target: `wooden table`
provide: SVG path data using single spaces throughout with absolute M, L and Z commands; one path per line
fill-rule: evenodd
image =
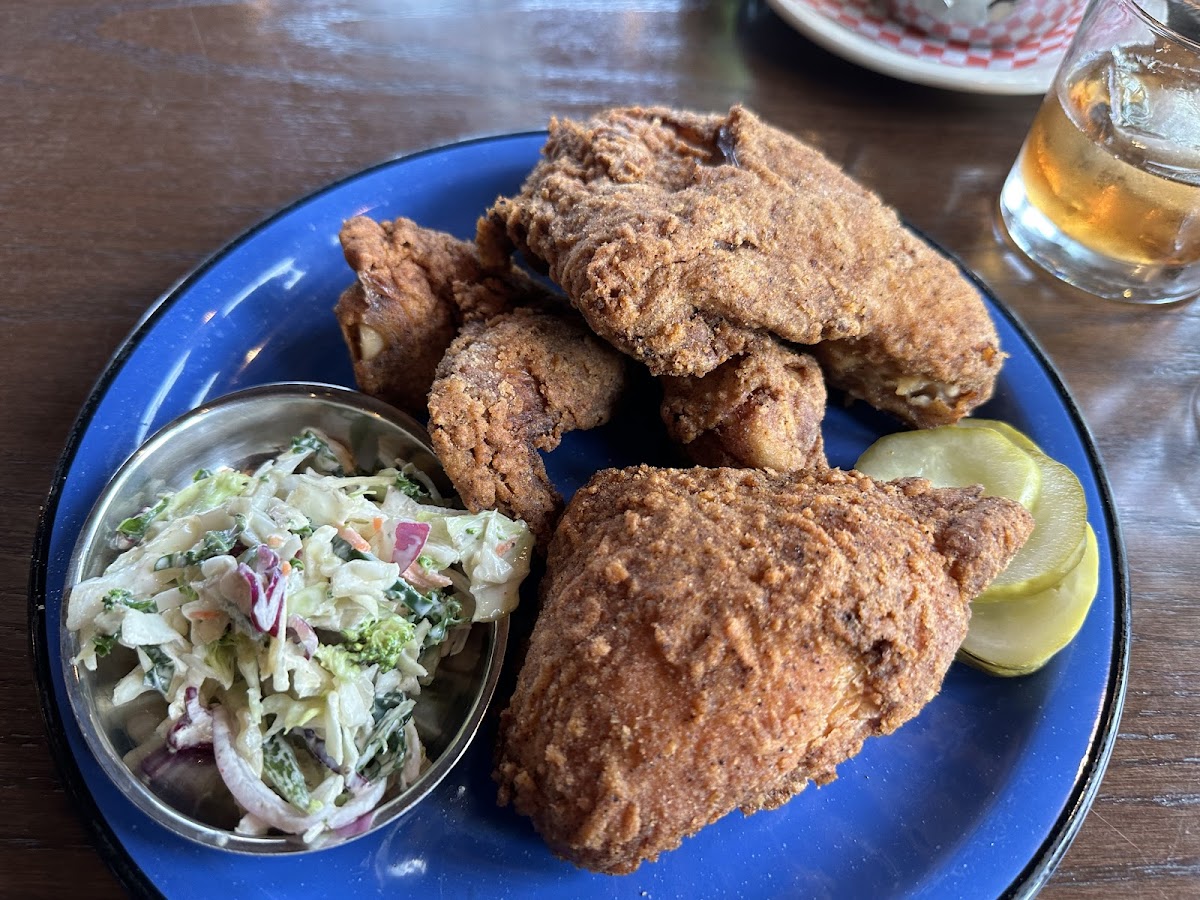
M 2 495 L 9 533 L 1 552 L 0 691 L 4 704 L 0 737 L 0 893 L 8 897 L 117 896 L 121 890 L 92 846 L 50 760 L 28 650 L 26 577 L 38 514 L 73 419 L 114 349 L 159 294 L 230 238 L 289 201 L 379 160 L 466 137 L 541 128 L 552 114 L 581 115 L 609 105 L 652 102 L 715 111 L 738 101 L 815 144 L 973 268 L 1027 324 L 1062 372 L 1095 435 L 1111 479 L 1127 546 L 1133 599 L 1132 671 L 1119 737 L 1095 806 L 1043 895 L 1053 897 L 1200 896 L 1200 602 L 1200 475 L 1193 410 L 1200 401 L 1200 307 L 1134 308 L 1102 302 L 1066 289 L 1038 273 L 999 239 L 993 213 L 997 193 L 1039 99 L 962 94 L 919 87 L 867 72 L 815 47 L 759 2 L 615 0 L 603 4 L 336 0 L 266 0 L 4 3 L 0 5 L 0 260 L 4 353 L 0 355 Z

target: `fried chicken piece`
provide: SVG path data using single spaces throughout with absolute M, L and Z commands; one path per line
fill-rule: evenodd
M 428 397 L 429 429 L 433 447 L 465 505 L 472 511 L 495 508 L 528 524 L 539 546 L 544 549 L 564 502 L 549 479 L 538 450 L 553 451 L 567 431 L 596 427 L 609 419 L 626 381 L 625 358 L 589 333 L 581 320 L 567 309 L 560 314 L 523 308 L 467 324 L 446 351 Z
M 810 781 L 825 784 L 868 737 L 893 732 L 935 696 L 967 628 L 970 601 L 1003 569 L 1033 528 L 1029 514 L 1013 500 L 981 496 L 981 489 L 935 489 L 922 478 L 879 484 L 859 473 L 828 469 L 797 474 L 731 469 L 656 469 L 601 470 L 570 502 L 551 544 L 541 591 L 542 606 L 511 703 L 501 717 L 496 771 L 500 800 L 529 817 L 554 852 L 584 868 L 626 874 L 736 808 L 748 813 L 781 805 Z
M 461 241 L 451 235 L 421 227 L 406 218 L 381 223 L 360 215 L 345 222 L 339 235 L 347 261 L 358 279 L 341 294 L 334 311 L 351 355 L 356 381 L 362 390 L 422 418 L 425 414 L 426 397 L 442 356 L 462 323 L 495 315 L 521 304 L 553 304 L 552 294 L 506 260 L 492 267 L 482 265 L 474 242 Z
M 747 354 L 726 361 L 705 376 L 663 376 L 662 418 L 672 439 L 684 446 L 689 456 L 699 465 L 773 469 L 785 472 L 826 465 L 821 428 L 826 403 L 826 390 L 820 367 L 810 355 L 788 349 L 768 338 L 758 341 Z
M 990 396 L 1003 358 L 995 329 L 978 292 L 955 265 L 908 231 L 889 207 L 810 146 L 766 124 L 739 106 L 723 117 L 662 109 L 616 108 L 585 122 L 552 119 L 543 157 L 515 198 L 499 198 L 477 229 L 483 258 L 499 262 L 514 247 L 548 271 L 596 332 L 658 374 L 701 375 L 745 349 L 754 336 L 767 332 L 794 343 L 841 342 L 822 357 L 830 382 L 920 427 L 955 421 Z

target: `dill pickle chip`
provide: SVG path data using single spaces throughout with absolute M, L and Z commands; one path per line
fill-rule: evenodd
M 1039 446 L 1030 438 L 1018 429 L 1010 424 L 999 420 L 968 417 L 959 421 L 959 426 L 970 427 L 986 427 L 998 432 L 1008 438 L 1022 450 L 1043 452 Z
M 1035 530 L 1008 566 L 973 603 L 969 633 L 958 654 L 961 660 L 996 675 L 1017 676 L 1038 670 L 1076 636 L 1098 589 L 1099 557 L 1097 539 L 1087 520 L 1086 496 L 1078 479 L 1069 468 L 1045 455 L 1033 440 L 1009 424 L 996 420 L 967 418 L 952 426 L 893 434 L 880 439 L 861 456 L 856 468 L 882 481 L 919 474 L 941 488 L 981 483 L 986 493 L 1020 501 L 1034 518 Z
M 1032 504 L 1025 506 L 1034 518 L 1035 528 L 1025 544 L 1005 569 L 974 602 L 978 605 L 1018 597 L 1043 590 L 1061 581 L 1080 560 L 1086 547 L 1087 515 L 1086 497 L 1079 480 L 1069 468 L 1037 450 L 1027 453 L 1041 471 L 1040 489 Z
M 1003 603 L 973 604 L 968 634 L 958 653 L 962 661 L 996 675 L 1013 676 L 1028 674 L 1042 667 L 1074 638 L 1082 626 L 1097 592 L 1099 577 L 1099 553 L 1095 532 L 1088 526 L 1085 534 L 1084 549 L 1080 560 L 1059 583 L 1039 591 L 1015 598 Z
M 1010 425 L 986 419 L 967 419 L 957 424 L 891 434 L 879 439 L 863 453 L 855 467 L 874 478 L 886 480 L 915 475 L 927 478 L 937 487 L 958 487 L 981 483 L 986 494 L 1017 500 L 1031 513 L 1035 522 L 1034 532 L 1008 566 L 974 602 L 978 604 L 1010 599 L 1042 590 L 1060 582 L 1079 561 L 1084 551 L 1087 516 L 1086 499 L 1081 485 L 1072 470 L 1042 453 L 1034 442 Z
M 877 480 L 890 481 L 902 477 L 917 476 L 926 478 L 937 487 L 964 487 L 981 484 L 986 495 L 1015 499 L 1028 509 L 1033 505 L 1040 492 L 1041 469 L 1031 456 L 998 431 L 987 428 L 965 428 L 958 425 L 947 425 L 933 428 L 893 433 L 880 438 L 861 455 L 854 468 Z
M 1036 592 L 1053 583 L 1077 563 L 1084 552 L 1087 503 L 1078 478 L 1063 464 L 1050 460 L 1032 439 L 1008 423 L 995 419 L 967 419 L 960 420 L 959 426 L 985 428 L 1002 434 L 1029 454 L 1042 470 L 1043 481 L 1046 498 L 1027 506 L 1037 524 L 1033 535 L 1021 551 L 1025 558 L 1017 557 L 1008 568 L 976 601 L 1009 600 L 1019 595 Z M 1044 546 L 1051 540 L 1057 542 L 1057 546 Z M 1077 534 L 1080 538 L 1072 545 L 1072 536 Z

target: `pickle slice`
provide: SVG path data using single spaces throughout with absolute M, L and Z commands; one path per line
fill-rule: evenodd
M 1040 489 L 1033 503 L 1026 507 L 1034 518 L 1035 528 L 1025 544 L 1005 569 L 976 600 L 975 604 L 985 604 L 1041 591 L 1059 582 L 1078 564 L 1086 547 L 1087 517 L 1086 497 L 1079 480 L 1069 468 L 1038 451 L 1026 453 L 1041 471 Z
M 1042 531 L 1041 535 L 1032 538 L 1023 550 L 1024 559 L 1016 558 L 1006 571 L 975 601 L 987 603 L 1043 589 L 1076 564 L 1085 551 L 1086 500 L 1074 474 L 1060 464 L 1051 460 L 1056 470 L 1048 473 L 1045 463 L 1049 459 L 1034 441 L 1009 423 L 991 419 L 976 419 L 967 417 L 959 422 L 960 426 L 988 428 L 1002 434 L 1028 453 L 1043 468 L 1043 480 L 1056 495 L 1045 501 L 1045 507 L 1027 505 Z M 1039 545 L 1052 538 L 1063 543 L 1057 554 L 1043 554 L 1039 557 Z M 1070 535 L 1078 534 L 1078 540 L 1071 551 Z M 1028 574 L 1040 565 L 1046 565 L 1045 572 Z M 1056 557 L 1052 562 L 1046 559 L 1051 556 Z M 1057 519 L 1052 523 L 1047 523 L 1050 518 Z
M 1029 509 L 1040 493 L 1041 469 L 1031 456 L 998 431 L 988 428 L 963 428 L 956 424 L 927 429 L 899 432 L 883 436 L 868 448 L 858 459 L 855 468 L 877 480 L 890 481 L 902 477 L 917 476 L 926 478 L 937 487 L 964 487 L 981 484 L 986 495 L 1013 498 Z
M 1015 427 L 1008 423 L 1000 420 L 968 417 L 959 420 L 958 425 L 966 427 L 982 427 L 991 429 L 998 432 L 1008 438 L 1021 449 L 1028 451 L 1044 452 L 1032 439 Z
M 1098 589 L 1099 575 L 1099 556 L 1097 540 L 1092 528 L 1087 525 L 1081 560 L 1059 583 L 1043 590 L 1002 603 L 973 604 L 968 634 L 959 651 L 959 660 L 994 674 L 1006 676 L 1026 675 L 1042 667 L 1074 638 L 1082 626 Z

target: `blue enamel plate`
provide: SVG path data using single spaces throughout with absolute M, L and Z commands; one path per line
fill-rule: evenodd
M 490 774 L 495 718 L 513 682 L 512 659 L 494 705 L 473 747 L 425 802 L 395 825 L 346 845 L 304 857 L 259 858 L 211 849 L 172 835 L 140 812 L 107 779 L 69 714 L 57 640 L 68 559 L 85 518 L 113 471 L 157 428 L 204 401 L 256 383 L 308 380 L 353 386 L 352 369 L 331 307 L 352 278 L 336 240 L 340 224 L 350 216 L 407 217 L 469 239 L 478 216 L 499 194 L 514 192 L 537 159 L 544 133 L 474 140 L 379 165 L 298 202 L 234 241 L 156 303 L 115 354 L 77 420 L 57 470 L 36 541 L 31 581 L 30 623 L 45 714 L 58 764 L 106 860 L 132 894 L 178 897 L 236 896 L 597 897 L 657 898 L 754 897 L 1017 896 L 1030 894 L 1043 884 L 1073 838 L 1097 790 L 1114 740 L 1126 682 L 1130 616 L 1126 566 L 1110 493 L 1092 439 L 1060 378 L 1020 323 L 979 284 L 1009 355 L 993 400 L 978 414 L 1011 422 L 1076 472 L 1085 488 L 1101 556 L 1099 594 L 1076 641 L 1033 676 L 1002 680 L 955 663 L 941 692 L 920 715 L 891 736 L 871 740 L 828 787 L 811 787 L 776 811 L 729 815 L 631 876 L 594 875 L 554 858 L 524 818 L 498 806 Z M 551 476 L 566 497 L 603 466 L 674 460 L 652 407 L 632 405 L 604 429 L 570 435 L 548 459 Z M 897 424 L 864 406 L 834 404 L 824 425 L 831 463 L 848 468 L 867 445 Z M 532 619 L 528 609 L 514 619 L 512 647 L 519 647 Z

